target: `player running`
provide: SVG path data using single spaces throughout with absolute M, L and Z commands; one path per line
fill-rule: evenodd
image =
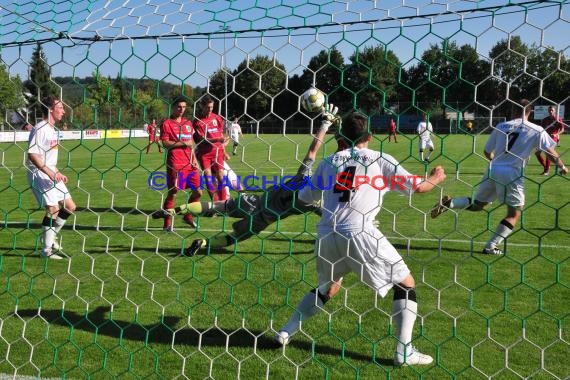
M 446 195 L 441 200 L 431 211 L 431 217 L 435 218 L 449 209 L 465 209 L 471 211 L 480 211 L 493 201 L 498 200 L 507 205 L 507 215 L 499 224 L 483 250 L 483 254 L 503 255 L 503 251 L 497 247 L 512 233 L 515 226 L 520 218 L 525 199 L 524 190 L 524 169 L 527 165 L 533 150 L 538 149 L 547 153 L 547 156 L 559 167 L 559 173 L 563 175 L 569 173 L 555 149 L 556 143 L 542 127 L 528 121 L 532 106 L 528 100 L 524 99 L 519 102 L 524 111 L 523 117 L 498 124 L 494 129 L 487 142 L 484 151 L 485 156 L 490 160 L 489 165 L 478 188 L 474 201 L 469 197 L 452 198 Z
M 319 212 L 318 206 L 298 201 L 296 188 L 310 175 L 310 171 L 329 127 L 334 124 L 339 125 L 341 118 L 337 116 L 338 108 L 331 104 L 324 107 L 322 115 L 322 121 L 319 129 L 314 137 L 306 155 L 295 176 L 283 184 L 266 190 L 262 195 L 243 193 L 226 201 L 204 202 L 194 202 L 171 209 L 159 210 L 152 214 L 152 218 L 162 218 L 177 214 L 208 215 L 213 210 L 230 217 L 241 218 L 232 225 L 233 232 L 229 234 L 217 235 L 207 239 L 196 239 L 185 251 L 185 255 L 194 256 L 201 248 L 220 248 L 232 245 L 236 242 L 248 239 L 253 235 L 258 234 L 270 225 L 275 222 L 293 215 L 298 215 L 311 212 Z

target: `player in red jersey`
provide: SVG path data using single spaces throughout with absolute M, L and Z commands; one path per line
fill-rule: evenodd
M 389 122 L 388 130 L 389 136 L 389 142 L 391 142 L 392 137 L 394 138 L 394 142 L 397 143 L 397 125 L 394 119 L 395 118 L 391 116 Z
M 149 136 L 149 141 L 146 150 L 147 155 L 150 151 L 151 147 L 153 143 L 156 143 L 158 147 L 159 153 L 162 153 L 162 148 L 160 144 L 160 137 L 158 133 L 159 129 L 157 128 L 156 119 L 153 119 L 151 124 L 147 124 L 145 129 Z
M 163 205 L 165 209 L 174 207 L 177 190 L 192 189 L 189 199 L 191 203 L 197 201 L 201 198 L 202 192 L 200 188 L 200 174 L 198 168 L 198 164 L 193 150 L 194 140 L 193 141 L 194 130 L 191 121 L 187 120 L 184 115 L 188 103 L 182 98 L 177 98 L 172 105 L 171 117 L 163 122 L 161 129 L 161 134 L 162 144 L 168 152 L 167 159 L 168 193 Z M 164 223 L 164 230 L 168 232 L 172 232 L 172 218 L 165 218 Z M 184 215 L 184 221 L 193 227 L 197 226 L 190 214 Z
M 560 136 L 564 131 L 564 125 L 561 118 L 557 114 L 555 106 L 549 106 L 548 110 L 550 115 L 541 120 L 541 125 L 550 136 L 557 145 L 559 142 Z M 543 171 L 542 175 L 549 175 L 549 172 L 551 164 L 551 160 L 548 159 L 548 157 L 543 157 L 541 150 L 537 150 L 535 154 L 539 162 L 543 166 Z
M 201 99 L 199 113 L 193 123 L 194 129 L 194 139 L 196 143 L 196 153 L 205 178 L 215 178 L 215 180 L 207 181 L 208 191 L 213 200 L 223 200 L 227 198 L 226 190 L 225 186 L 219 186 L 223 182 L 224 168 L 224 163 L 226 155 L 224 147 L 226 139 L 224 135 L 224 123 L 222 118 L 213 112 L 214 106 L 214 101 L 211 96 L 206 95 Z

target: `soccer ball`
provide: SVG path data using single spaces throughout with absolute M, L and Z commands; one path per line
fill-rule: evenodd
M 305 111 L 310 112 L 320 112 L 325 103 L 325 94 L 321 91 L 316 88 L 312 87 L 305 91 L 301 96 L 301 105 Z

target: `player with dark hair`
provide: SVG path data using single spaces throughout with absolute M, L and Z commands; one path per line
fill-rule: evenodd
M 167 151 L 167 165 L 168 193 L 164 201 L 163 208 L 168 209 L 174 208 L 176 196 L 179 190 L 191 189 L 189 200 L 191 202 L 197 201 L 201 198 L 202 194 L 200 187 L 200 175 L 197 161 L 193 150 L 194 144 L 193 138 L 194 132 L 191 122 L 183 116 L 186 111 L 187 103 L 184 98 L 176 98 L 172 104 L 171 116 L 162 123 L 160 136 L 161 135 L 162 144 Z M 167 216 L 164 220 L 164 231 L 171 232 L 173 228 L 171 216 Z M 196 227 L 192 214 L 184 215 L 184 221 L 192 227 Z
M 152 145 L 156 143 L 158 147 L 159 153 L 162 153 L 162 148 L 160 142 L 160 130 L 157 126 L 156 121 L 156 119 L 152 119 L 152 122 L 149 124 L 145 124 L 146 128 L 145 129 L 149 136 L 149 140 L 146 149 L 146 151 L 147 155 L 150 151 Z
M 541 120 L 541 125 L 549 135 L 556 144 L 558 144 L 560 140 L 560 136 L 564 131 L 564 125 L 561 118 L 557 115 L 556 108 L 552 105 L 548 107 L 549 114 L 550 115 Z M 542 175 L 548 176 L 550 173 L 551 160 L 546 157 L 542 157 L 542 150 L 537 150 L 535 154 L 539 162 L 543 166 L 543 171 Z
M 294 334 L 301 330 L 301 324 L 319 312 L 330 298 L 331 290 L 336 288 L 344 275 L 353 272 L 379 295 L 383 298 L 392 287 L 394 291 L 392 315 L 395 325 L 396 347 L 394 357 L 394 365 L 427 365 L 433 361 L 431 356 L 419 352 L 412 347 L 412 335 L 417 313 L 415 281 L 403 259 L 389 241 L 376 226 L 376 217 L 382 206 L 384 195 L 393 189 L 409 197 L 414 192 L 427 193 L 446 178 L 442 166 L 434 168 L 427 179 L 417 182 L 422 176 L 411 176 L 393 156 L 367 148 L 372 136 L 369 130 L 367 117 L 358 113 L 353 113 L 343 119 L 340 135 L 349 146 L 324 159 L 319 165 L 312 178 L 312 186 L 303 187 L 299 192 L 300 201 L 315 204 L 320 201 L 322 216 L 317 228 L 317 238 L 315 245 L 318 284 L 317 288 L 307 292 L 288 321 L 276 335 L 276 341 L 282 345 L 287 345 Z M 318 185 L 319 178 L 337 178 L 336 185 L 328 190 Z M 397 185 L 390 185 L 379 188 L 372 185 L 373 178 L 382 178 L 386 181 L 397 181 Z M 367 177 L 370 181 L 356 182 Z
M 225 186 L 218 186 L 223 181 L 224 163 L 226 157 L 225 148 L 224 123 L 221 117 L 213 112 L 214 106 L 214 100 L 210 95 L 206 95 L 199 101 L 200 109 L 193 123 L 194 131 L 194 139 L 196 143 L 196 154 L 205 178 L 213 179 L 206 183 L 210 195 L 213 200 L 223 200 L 227 198 Z
M 54 123 L 61 121 L 65 113 L 63 101 L 50 97 L 42 100 L 43 112 L 44 119 L 36 124 L 30 132 L 27 156 L 28 180 L 34 195 L 40 206 L 45 207 L 46 212 L 42 222 L 42 246 L 41 257 L 59 260 L 64 257 L 53 252 L 61 249 L 56 237 L 69 217 L 75 210 L 76 206 L 66 186 L 68 179 L 57 167 L 59 137 Z
M 316 155 L 322 144 L 328 128 L 333 124 L 339 124 L 340 119 L 337 115 L 338 109 L 331 104 L 326 106 L 323 112 L 321 126 L 314 137 L 306 155 L 296 174 L 282 185 L 276 186 L 265 191 L 261 194 L 240 193 L 236 198 L 232 198 L 226 201 L 202 202 L 195 202 L 172 209 L 159 210 L 152 214 L 153 218 L 168 217 L 175 214 L 209 215 L 213 210 L 231 217 L 241 218 L 232 225 L 232 233 L 219 235 L 206 239 L 196 239 L 184 253 L 188 256 L 193 256 L 202 248 L 216 248 L 227 247 L 261 232 L 270 225 L 275 222 L 293 215 L 298 215 L 310 212 L 319 212 L 319 208 L 312 204 L 307 204 L 298 200 L 296 189 L 309 177 L 311 168 L 315 161 Z
M 498 124 L 493 130 L 484 148 L 484 153 L 489 161 L 489 167 L 485 172 L 479 186 L 474 201 L 469 197 L 452 198 L 445 195 L 441 200 L 431 211 L 431 217 L 435 218 L 449 209 L 465 209 L 471 211 L 482 211 L 487 205 L 496 200 L 507 205 L 507 215 L 499 224 L 484 248 L 482 253 L 487 254 L 502 255 L 503 251 L 498 247 L 511 233 L 520 218 L 525 199 L 524 188 L 524 169 L 527 165 L 533 150 L 538 149 L 545 152 L 549 158 L 558 166 L 560 174 L 567 175 L 568 171 L 555 148 L 556 144 L 544 129 L 527 120 L 533 108 L 528 100 L 524 99 L 519 103 L 523 110 L 522 117 Z
M 431 138 L 431 134 L 433 133 L 433 127 L 429 119 L 427 114 L 423 114 L 423 120 L 417 125 L 417 133 L 420 139 L 419 146 L 419 151 L 420 159 L 428 164 L 430 161 L 430 157 L 434 150 L 434 144 Z M 424 158 L 424 152 L 427 147 L 429 151 Z
M 228 133 L 233 143 L 232 150 L 232 154 L 235 155 L 237 154 L 237 149 L 239 145 L 239 139 L 242 134 L 241 126 L 240 125 L 236 116 L 233 121 L 230 125 L 228 129 Z

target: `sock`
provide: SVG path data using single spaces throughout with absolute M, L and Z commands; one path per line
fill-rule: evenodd
M 315 315 L 321 310 L 324 305 L 324 303 L 321 297 L 317 296 L 318 290 L 313 289 L 304 296 L 297 306 L 295 310 L 287 323 L 280 331 L 285 331 L 292 335 L 297 332 L 300 328 L 302 322 L 305 321 Z
M 198 202 L 202 195 L 197 192 L 192 192 L 190 195 L 188 202 L 189 203 Z
M 57 235 L 55 230 L 56 220 L 49 217 L 45 216 L 42 222 L 43 247 L 44 252 L 51 252 L 54 243 Z
M 169 194 L 166 198 L 163 204 L 163 209 L 166 210 L 172 209 L 174 208 L 175 200 L 175 195 Z
M 547 158 L 545 161 L 544 170 L 544 172 L 548 172 L 550 171 L 551 163 L 550 159 Z
M 219 200 L 223 201 L 227 199 L 227 195 L 228 195 L 226 190 L 226 186 L 221 186 L 217 193 L 218 195 L 218 200 Z
M 163 204 L 163 208 L 164 210 L 168 210 L 174 208 L 175 200 L 175 195 L 172 194 L 168 194 Z M 171 228 L 172 222 L 172 218 L 173 217 L 169 216 L 164 219 L 163 228 Z
M 213 175 L 209 177 L 206 176 L 206 178 L 205 182 L 208 193 L 212 199 L 213 200 L 215 200 L 214 197 L 216 193 L 216 189 L 215 178 Z
M 397 352 L 403 355 L 409 355 L 409 351 L 411 347 L 412 335 L 415 322 L 417 315 L 417 303 L 410 299 L 394 299 L 392 307 L 392 316 L 395 327 L 395 337 L 397 338 L 396 351 Z
M 496 247 L 500 245 L 512 232 L 514 228 L 512 224 L 503 219 L 499 224 L 490 240 L 487 242 L 486 247 L 487 249 L 491 249 Z
M 55 223 L 53 226 L 56 234 L 58 234 L 62 228 L 65 224 L 68 218 L 71 214 L 65 209 L 61 209 L 58 214 L 57 218 L 55 219 Z
M 449 207 L 451 209 L 465 209 L 469 207 L 472 203 L 472 201 L 470 197 L 461 197 L 457 198 L 452 198 L 450 202 Z
M 424 161 L 424 153 L 422 152 L 420 152 L 420 157 L 421 161 Z
M 536 155 L 537 158 L 540 164 L 543 166 L 545 172 L 546 170 L 547 161 L 548 162 L 550 162 L 550 160 L 548 160 L 548 158 L 545 160 L 542 155 L 541 152 L 537 152 Z

